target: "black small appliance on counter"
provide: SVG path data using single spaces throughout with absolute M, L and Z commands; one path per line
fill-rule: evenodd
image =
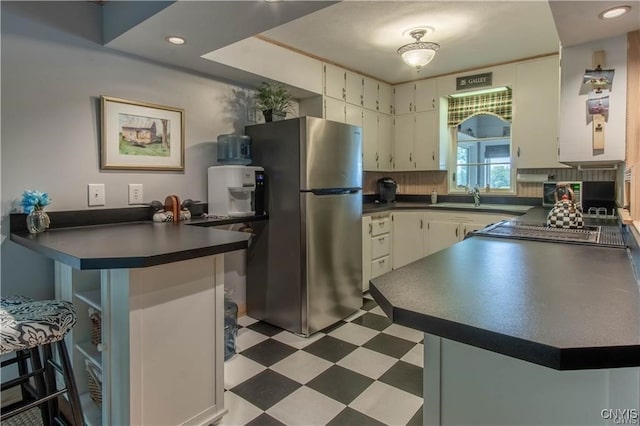
M 384 177 L 377 180 L 377 189 L 378 199 L 380 203 L 391 203 L 395 202 L 397 186 L 397 184 L 392 178 L 388 177 Z

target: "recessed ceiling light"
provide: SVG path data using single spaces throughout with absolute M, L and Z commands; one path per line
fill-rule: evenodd
M 631 8 L 632 7 L 628 5 L 624 5 L 622 6 L 617 6 L 606 10 L 600 13 L 599 16 L 600 19 L 610 19 L 618 17 L 623 15 L 629 12 Z
M 183 37 L 177 36 L 169 36 L 165 38 L 165 40 L 172 44 L 177 45 L 182 45 L 186 43 L 186 41 Z

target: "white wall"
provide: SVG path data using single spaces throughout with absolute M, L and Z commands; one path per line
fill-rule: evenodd
M 62 13 L 63 7 L 50 3 L 2 2 L 1 91 L 1 209 L 2 213 L 1 294 L 21 293 L 35 297 L 53 297 L 52 262 L 8 241 L 8 215 L 24 189 L 36 189 L 48 192 L 53 200 L 47 211 L 87 209 L 87 183 L 102 183 L 106 184 L 106 205 L 100 208 L 127 207 L 127 183 L 143 183 L 145 201 L 162 200 L 169 194 L 176 194 L 182 199 L 207 200 L 206 169 L 216 161 L 215 141 L 218 135 L 242 130 L 247 115 L 245 106 L 249 92 L 245 89 L 181 70 L 170 68 L 115 52 L 101 46 L 100 7 L 90 2 L 73 2 L 74 13 Z M 103 171 L 99 170 L 100 94 L 178 107 L 185 109 L 185 173 Z

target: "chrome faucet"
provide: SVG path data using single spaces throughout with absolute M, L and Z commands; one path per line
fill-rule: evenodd
M 479 207 L 480 205 L 480 192 L 479 187 L 477 184 L 473 189 L 469 189 L 468 192 L 468 194 L 473 195 L 474 201 L 474 205 L 475 207 Z

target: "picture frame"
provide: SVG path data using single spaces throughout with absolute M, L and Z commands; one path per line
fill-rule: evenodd
M 101 115 L 100 168 L 106 170 L 119 170 L 184 171 L 184 153 L 185 149 L 184 126 L 184 109 L 106 96 L 101 96 Z

